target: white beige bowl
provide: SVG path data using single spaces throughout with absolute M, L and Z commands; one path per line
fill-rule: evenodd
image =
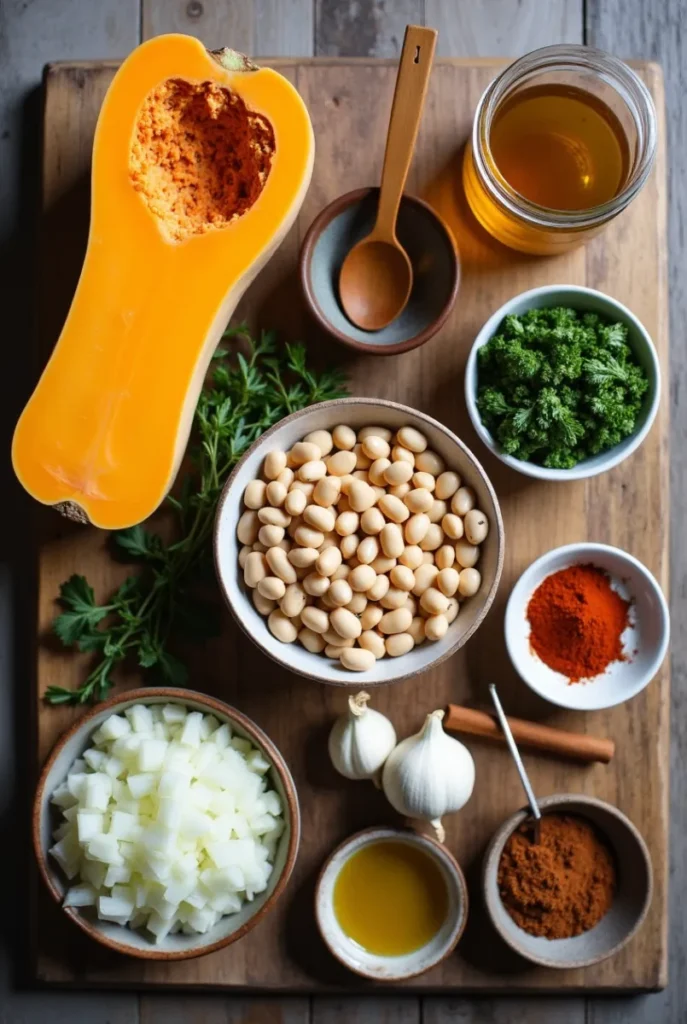
M 429 416 L 400 404 L 371 398 L 349 398 L 322 403 L 291 415 L 261 436 L 238 463 L 227 483 L 220 499 L 215 527 L 215 565 L 220 587 L 231 612 L 246 635 L 272 659 L 289 670 L 316 681 L 336 685 L 375 685 L 395 682 L 427 670 L 455 653 L 475 632 L 488 612 L 498 587 L 504 557 L 504 531 L 497 497 L 488 477 L 470 450 L 451 431 Z M 336 661 L 309 652 L 298 643 L 285 644 L 276 639 L 268 629 L 267 622 L 257 611 L 244 584 L 238 561 L 240 546 L 236 536 L 237 522 L 243 510 L 242 497 L 247 484 L 260 475 L 265 454 L 274 449 L 289 450 L 295 442 L 316 429 L 332 429 L 341 422 L 357 429 L 370 424 L 385 426 L 394 430 L 406 425 L 413 425 L 427 436 L 430 447 L 442 456 L 448 468 L 455 470 L 476 491 L 478 507 L 489 517 L 490 527 L 478 565 L 482 578 L 479 592 L 463 603 L 459 614 L 442 640 L 420 645 L 407 654 L 396 658 L 383 657 L 368 672 L 348 672 Z
M 480 438 L 495 456 L 511 468 L 525 475 L 554 482 L 588 478 L 607 471 L 622 462 L 640 446 L 650 430 L 658 410 L 661 388 L 660 366 L 655 348 L 648 331 L 633 313 L 619 301 L 597 290 L 573 285 L 551 285 L 532 289 L 516 296 L 499 308 L 489 319 L 479 332 L 470 351 L 465 372 L 465 396 L 468 412 L 474 427 Z M 608 451 L 587 458 L 571 469 L 550 469 L 503 453 L 499 445 L 482 422 L 477 406 L 478 374 L 478 352 L 498 331 L 505 317 L 512 314 L 521 315 L 529 310 L 557 306 L 566 306 L 586 312 L 595 312 L 628 327 L 628 343 L 648 377 L 649 385 L 633 433 Z
M 126 692 L 96 706 L 60 738 L 50 754 L 41 774 L 34 799 L 32 829 L 34 850 L 41 876 L 54 899 L 61 904 L 69 884 L 60 869 L 47 852 L 52 843 L 52 831 L 59 823 L 60 814 L 50 803 L 53 792 L 66 778 L 71 765 L 89 746 L 91 736 L 110 715 L 123 712 L 134 704 L 182 704 L 192 710 L 213 715 L 223 723 L 228 723 L 234 733 L 247 739 L 265 755 L 272 765 L 268 776 L 282 803 L 285 827 L 277 849 L 272 873 L 266 891 L 244 905 L 238 913 L 224 916 L 208 933 L 191 935 L 177 934 L 169 935 L 158 944 L 141 931 L 98 919 L 93 908 L 64 907 L 64 912 L 78 927 L 93 939 L 115 951 L 138 958 L 171 961 L 191 958 L 215 951 L 239 939 L 269 913 L 284 890 L 294 867 L 300 838 L 300 813 L 294 783 L 286 763 L 276 747 L 261 729 L 246 716 L 230 706 L 203 694 L 188 690 L 171 688 L 147 688 Z
M 410 831 L 391 828 L 370 828 L 352 836 L 332 853 L 322 869 L 316 888 L 315 907 L 317 923 L 321 936 L 333 955 L 343 964 L 357 974 L 380 981 L 395 982 L 420 975 L 443 961 L 457 945 L 465 927 L 468 911 L 468 892 L 464 876 L 456 860 L 446 847 L 430 837 Z M 440 870 L 446 884 L 448 899 L 447 915 L 442 927 L 428 943 L 413 952 L 398 956 L 382 956 L 368 952 L 346 934 L 339 925 L 334 908 L 334 887 L 340 872 L 350 857 L 366 846 L 385 840 L 407 843 L 419 848 L 433 860 Z

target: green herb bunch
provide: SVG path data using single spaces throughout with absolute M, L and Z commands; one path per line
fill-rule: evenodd
M 216 603 L 203 598 L 201 584 L 212 576 L 211 538 L 217 502 L 227 475 L 249 446 L 267 429 L 295 410 L 345 395 L 344 376 L 339 371 L 312 372 L 306 365 L 305 348 L 301 343 L 278 348 L 273 332 L 263 332 L 258 343 L 250 337 L 244 325 L 225 331 L 225 340 L 241 336 L 248 349 L 247 356 L 219 347 L 213 371 L 198 400 L 190 451 L 191 471 L 184 477 L 180 488 L 167 499 L 175 511 L 176 529 L 170 542 L 149 528 L 139 525 L 113 533 L 113 541 L 121 557 L 139 563 L 142 570 L 127 578 L 105 604 L 96 604 L 93 589 L 84 576 L 74 575 L 61 586 L 59 600 L 64 611 L 54 620 L 54 630 L 65 646 L 95 654 L 95 664 L 82 685 L 73 690 L 51 685 L 45 694 L 51 704 L 81 704 L 104 698 L 113 684 L 113 669 L 126 658 L 133 658 L 142 669 L 173 685 L 182 685 L 188 676 L 185 665 L 169 650 L 169 641 L 179 635 L 199 640 L 217 633 L 218 617 Z
M 478 353 L 478 409 L 483 422 L 506 454 L 550 468 L 569 469 L 588 457 L 612 448 L 634 431 L 648 385 L 646 374 L 637 362 L 627 342 L 627 326 L 611 322 L 594 313 L 586 313 L 563 307 L 531 310 L 522 315 L 507 315 L 498 333 Z

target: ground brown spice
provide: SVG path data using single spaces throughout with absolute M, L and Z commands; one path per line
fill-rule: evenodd
M 616 873 L 613 855 L 603 839 L 590 823 L 572 816 L 551 814 L 542 817 L 540 845 L 533 844 L 531 825 L 525 823 L 516 830 L 506 843 L 498 869 L 498 882 L 501 898 L 509 914 L 518 925 L 530 934 L 555 939 L 572 937 L 593 928 L 610 909 L 616 886 Z
M 160 220 L 167 236 L 178 241 L 225 225 L 248 210 L 257 199 L 266 181 L 275 149 L 274 131 L 266 118 L 249 111 L 239 95 L 210 81 L 194 83 L 180 79 L 169 79 L 157 87 L 146 97 L 138 117 L 129 160 L 130 179 L 135 189 L 141 193 L 151 212 Z

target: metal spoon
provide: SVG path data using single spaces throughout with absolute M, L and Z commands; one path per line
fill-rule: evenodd
M 339 294 L 345 313 L 352 322 L 364 330 L 379 330 L 395 320 L 405 308 L 412 288 L 413 272 L 409 256 L 396 238 L 396 223 L 398 211 L 413 151 L 425 98 L 437 34 L 436 30 L 410 25 L 406 29 L 389 124 L 376 222 L 371 232 L 349 252 L 342 266 L 339 281 Z
M 490 683 L 489 689 L 492 700 L 494 704 L 497 716 L 514 761 L 531 810 L 534 824 L 534 844 L 539 845 L 541 837 L 541 812 L 528 777 L 518 749 L 512 734 L 508 721 L 501 704 L 495 685 Z

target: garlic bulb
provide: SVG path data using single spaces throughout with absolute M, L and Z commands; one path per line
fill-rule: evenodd
M 402 741 L 389 756 L 385 764 L 382 780 L 383 790 L 388 800 L 399 813 L 407 817 L 425 819 L 431 823 L 439 841 L 444 842 L 445 834 L 441 821 L 444 814 L 460 810 L 469 799 L 473 789 L 475 774 L 473 758 L 465 746 L 445 733 L 441 722 L 445 712 L 438 710 L 428 715 L 420 732 Z
M 349 711 L 336 720 L 329 736 L 329 753 L 333 764 L 337 771 L 347 778 L 357 780 L 373 778 L 379 771 L 396 744 L 396 735 L 393 725 L 384 715 L 367 707 L 370 695 L 362 691 L 355 696 L 348 697 Z

